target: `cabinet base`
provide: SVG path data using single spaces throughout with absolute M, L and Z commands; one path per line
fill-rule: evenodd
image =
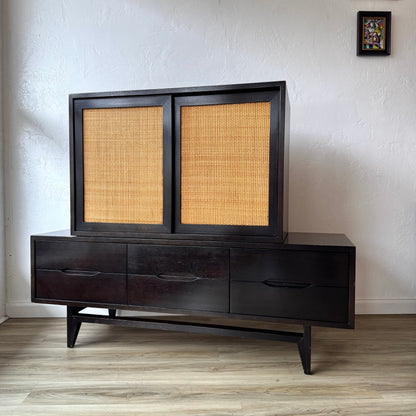
M 67 306 L 67 346 L 72 349 L 75 344 L 82 322 L 152 329 L 165 330 L 227 336 L 231 336 L 243 338 L 251 338 L 272 340 L 296 343 L 298 348 L 303 368 L 305 374 L 311 374 L 311 325 L 304 325 L 304 333 L 278 331 L 219 325 L 215 325 L 202 323 L 191 323 L 153 319 L 125 317 L 117 317 L 114 309 L 109 309 L 109 317 L 98 315 L 80 313 L 83 308 Z

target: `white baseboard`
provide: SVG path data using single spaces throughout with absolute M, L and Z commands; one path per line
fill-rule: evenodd
M 66 306 L 44 304 L 20 302 L 10 302 L 6 304 L 6 309 L 7 317 L 12 318 L 62 318 L 66 317 Z M 145 316 L 152 315 L 150 316 L 167 315 L 165 314 L 124 310 L 117 311 L 119 316 Z M 86 308 L 84 312 L 100 315 L 108 315 L 108 309 L 102 308 Z
M 356 314 L 416 314 L 416 299 L 410 299 L 356 299 Z
M 66 317 L 66 307 L 64 306 L 44 304 L 38 304 L 27 302 L 7 302 L 6 305 L 6 315 L 10 318 L 36 318 L 59 317 Z
M 356 314 L 416 314 L 416 299 L 356 299 Z M 6 316 L 12 318 L 32 318 L 55 317 L 66 317 L 66 307 L 57 305 L 41 304 L 25 302 L 10 302 L 6 304 Z M 103 314 L 107 314 L 107 310 L 100 308 L 88 308 L 88 313 Z M 142 312 L 122 311 L 122 316 L 139 315 L 147 314 Z
M 0 317 L 0 325 L 8 319 L 8 317 Z

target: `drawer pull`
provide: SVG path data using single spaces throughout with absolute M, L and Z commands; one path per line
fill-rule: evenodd
M 176 282 L 192 282 L 201 279 L 201 277 L 194 275 L 168 274 L 160 274 L 156 275 L 157 278 L 165 281 Z
M 274 287 L 285 288 L 302 289 L 307 288 L 311 286 L 311 284 L 305 283 L 300 283 L 282 282 L 274 280 L 266 280 L 262 282 L 267 286 Z
M 87 271 L 79 270 L 67 269 L 63 269 L 62 272 L 69 275 L 79 276 L 92 277 L 97 275 L 101 273 L 97 271 Z

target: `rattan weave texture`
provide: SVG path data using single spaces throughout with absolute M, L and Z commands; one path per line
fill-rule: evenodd
M 154 224 L 163 224 L 163 110 L 161 106 L 147 107 L 88 109 L 83 110 L 83 146 L 84 168 L 84 220 L 88 222 Z
M 269 169 L 270 135 L 270 102 L 257 102 L 253 103 L 190 106 L 181 107 L 181 223 L 188 224 L 267 226 L 269 222 Z

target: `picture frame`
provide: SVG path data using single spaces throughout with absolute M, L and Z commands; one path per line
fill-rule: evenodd
M 359 11 L 357 14 L 357 56 L 383 56 L 390 55 L 391 51 L 391 11 Z

